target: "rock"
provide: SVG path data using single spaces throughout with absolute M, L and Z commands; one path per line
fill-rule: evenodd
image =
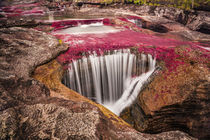
M 121 117 L 139 131 L 149 133 L 157 133 L 172 130 L 178 130 L 186 132 L 195 137 L 201 139 L 209 139 L 210 137 L 209 133 L 210 129 L 210 118 L 209 111 L 210 103 L 209 105 L 210 98 L 209 91 L 210 93 L 209 64 L 209 59 L 208 52 L 202 51 L 198 49 L 192 48 L 181 47 L 174 50 L 180 57 L 175 61 L 183 61 L 184 63 L 176 67 L 175 70 L 163 70 L 163 72 L 156 76 L 152 82 L 141 92 L 138 98 L 133 105 L 125 110 L 121 113 Z M 171 60 L 170 55 L 167 56 L 167 60 Z M 169 62 L 173 65 L 176 63 Z
M 40 65 L 44 63 L 57 56 L 60 52 L 68 48 L 66 47 L 60 47 L 62 46 L 56 38 L 49 35 L 43 32 L 37 31 L 32 29 L 28 29 L 17 27 L 13 27 L 15 28 L 8 28 L 0 29 L 0 33 L 1 53 L 1 65 L 1 72 L 10 73 L 15 76 L 25 78 L 29 78 L 29 76 L 37 65 Z M 2 76 L 1 79 L 3 78 Z
M 79 9 L 68 8 L 64 11 L 66 11 L 64 15 L 66 16 L 70 13 L 72 17 L 73 16 L 84 18 L 84 14 L 87 16 L 95 16 L 97 17 L 110 16 L 110 13 L 114 13 L 111 16 L 113 15 L 118 16 L 130 15 L 135 16 L 139 16 L 143 18 L 145 24 L 144 25 L 145 28 L 150 29 L 156 32 L 166 33 L 167 32 L 172 30 L 177 32 L 177 28 L 180 32 L 182 30 L 195 31 L 206 34 L 209 34 L 210 29 L 209 20 L 209 15 L 210 15 L 208 11 L 196 11 L 196 12 L 192 10 L 188 11 L 185 11 L 185 10 L 172 7 L 151 6 L 145 5 L 141 6 L 129 5 L 116 4 L 100 8 L 95 7 L 83 6 Z
M 181 24 L 184 20 L 185 22 L 186 17 L 186 13 L 185 15 L 184 10 L 179 9 L 171 7 L 156 7 L 153 12 L 154 12 L 154 15 L 160 17 L 164 17 L 174 21 L 181 22 Z
M 152 16 L 154 15 L 158 17 L 163 17 L 173 21 L 175 21 L 184 25 L 190 29 L 194 31 L 198 31 L 202 33 L 209 34 L 210 30 L 210 24 L 209 26 L 210 20 L 210 15 L 208 11 L 185 11 L 180 9 L 169 7 L 156 7 L 152 9 L 151 7 L 147 6 L 143 6 L 142 8 L 138 8 L 138 11 L 135 13 L 138 13 L 140 15 L 148 15 L 148 14 Z M 145 10 L 146 9 L 148 10 Z
M 96 107 L 90 104 L 83 102 L 74 102 L 57 98 L 47 99 L 42 101 L 35 104 L 27 105 L 22 105 L 18 107 L 5 110 L 0 113 L 1 119 L 0 117 L 1 126 L 0 124 L 1 132 L 1 139 L 10 138 L 21 139 L 135 139 L 140 140 L 161 139 L 171 139 L 171 140 L 175 138 L 180 140 L 184 138 L 190 140 L 195 140 L 182 132 L 177 131 L 173 132 L 162 133 L 157 135 L 150 135 L 144 134 L 137 132 L 129 127 L 119 128 L 114 125 L 103 115 L 100 112 Z
M 0 61 L 1 59 L 0 66 L 0 102 L 0 111 L 1 117 L 0 128 L 0 139 L 15 138 L 21 138 L 21 136 L 18 125 L 19 123 L 18 111 L 20 106 L 29 105 L 34 104 L 41 99 L 49 97 L 49 89 L 38 81 L 31 78 L 30 77 L 31 72 L 35 69 L 35 67 L 44 63 L 57 56 L 60 51 L 64 51 L 67 48 L 59 44 L 59 42 L 53 37 L 41 32 L 32 29 L 16 28 L 0 29 L 1 34 L 0 35 Z
M 39 25 L 40 23 L 41 25 L 41 23 L 30 17 L 21 18 L 19 17 L 15 17 L 11 18 L 7 19 L 8 18 L 1 19 L 0 28 L 16 27 L 35 27 Z
M 25 103 L 29 103 L 36 99 L 45 97 L 49 96 L 49 90 L 42 84 L 35 80 L 30 78 L 31 73 L 32 73 L 36 66 L 40 65 L 47 62 L 51 59 L 57 56 L 59 52 L 64 51 L 67 47 L 62 46 L 55 37 L 50 36 L 45 33 L 41 32 L 31 29 L 27 29 L 15 27 L 13 28 L 8 28 L 0 29 L 0 47 L 1 45 L 0 52 L 0 79 L 1 103 L 0 107 L 1 111 L 2 111 L 8 108 L 14 107 L 20 104 Z M 27 94 L 30 93 L 30 96 Z
M 144 134 L 132 129 L 129 125 L 119 118 L 103 107 L 72 91 L 60 83 L 60 79 L 62 75 L 62 67 L 58 62 L 53 61 L 37 68 L 35 74 L 41 74 L 41 76 L 33 76 L 43 82 L 42 83 L 32 78 L 31 74 L 36 67 L 53 59 L 61 52 L 67 49 L 67 47 L 59 43 L 59 41 L 53 37 L 45 33 L 31 29 L 29 29 L 14 27 L 15 28 L 0 29 L 0 79 L 0 139 L 141 139 L 139 140 L 162 139 L 164 138 L 169 139 L 186 139 L 193 140 L 195 139 L 180 131 L 162 133 L 157 135 Z
M 37 0 L 23 0 L 25 1 L 19 0 L 8 0 L 10 1 L 6 0 L 1 0 L 0 5 L 3 6 L 7 6 L 16 5 L 25 4 L 29 4 L 37 2 Z
M 5 28 L 18 26 L 19 27 L 32 27 L 36 26 L 41 23 L 44 23 L 39 20 L 41 20 L 46 19 L 46 15 L 47 17 L 49 16 L 48 14 L 49 10 L 47 6 L 46 5 L 50 2 L 39 0 L 26 0 L 22 1 L 18 0 L 14 0 L 6 1 L 8 0 L 3 0 L 1 1 L 0 2 L 0 20 L 1 20 L 0 24 L 0 28 Z
M 184 26 L 184 25 L 179 23 L 172 20 L 167 19 L 163 17 L 151 16 L 140 16 L 141 20 L 142 18 L 143 28 L 149 29 L 154 31 L 153 34 L 155 34 L 158 36 L 160 36 L 168 38 L 174 38 L 178 40 L 188 41 L 199 42 L 209 44 L 210 40 L 210 35 L 199 32 L 198 32 L 199 30 L 198 28 L 190 30 L 188 27 L 188 25 Z M 205 21 L 201 21 L 204 23 L 200 23 L 205 25 L 204 22 Z M 208 26 L 204 26 L 207 28 L 209 27 Z M 208 29 L 206 30 L 208 33 Z M 159 33 L 161 34 L 156 34 Z M 198 31 L 196 31 L 197 29 Z
M 186 25 L 186 26 L 192 30 L 194 30 L 202 32 L 208 34 L 210 34 L 210 12 L 203 12 L 202 11 L 195 13 L 196 14 L 191 13 L 188 15 L 188 19 Z
M 61 83 L 61 79 L 63 74 L 62 67 L 57 61 L 53 61 L 49 63 L 39 67 L 35 71 L 33 77 L 37 79 L 49 87 L 51 96 L 56 97 L 63 98 L 69 101 L 63 103 L 66 107 L 69 103 L 67 102 L 73 102 L 74 105 L 69 106 L 69 110 L 72 112 L 69 114 L 67 109 L 63 116 L 62 121 L 60 121 L 59 132 L 58 136 L 63 135 L 62 139 L 68 136 L 73 139 L 138 139 L 142 140 L 159 139 L 184 139 L 182 138 L 191 139 L 195 139 L 191 137 L 182 132 L 176 131 L 166 132 L 156 135 L 145 134 L 138 132 L 131 128 L 124 122 L 119 118 L 106 109 L 102 106 L 93 102 L 92 101 L 69 89 L 62 84 Z M 78 126 L 81 129 L 77 130 Z M 81 103 L 85 104 L 87 105 L 81 105 Z M 71 126 L 73 127 L 69 127 L 68 124 Z M 77 108 L 75 112 L 75 107 Z

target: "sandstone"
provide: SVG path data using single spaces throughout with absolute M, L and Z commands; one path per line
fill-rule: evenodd
M 210 97 L 209 94 L 210 90 L 209 79 L 210 74 L 209 71 L 209 66 L 208 57 L 204 57 L 201 55 L 206 53 L 198 50 L 190 51 L 190 54 L 183 53 L 183 48 L 177 48 L 177 53 L 181 55 L 180 60 L 183 59 L 185 62 L 185 64 L 177 66 L 176 70 L 169 70 L 164 71 L 154 78 L 154 79 L 140 94 L 138 98 L 133 105 L 129 108 L 122 112 L 121 117 L 129 123 L 133 125 L 136 129 L 142 132 L 151 133 L 157 133 L 166 131 L 171 130 L 180 130 L 188 133 L 197 138 L 202 139 L 209 139 L 209 126 L 210 122 L 209 109 L 209 101 Z
M 5 29 L 0 29 L 1 47 L 1 71 L 4 71 L 22 78 L 29 78 L 29 76 L 32 72 L 36 66 L 40 65 L 47 62 L 48 61 L 52 58 L 57 56 L 60 52 L 68 48 L 66 47 L 60 47 L 62 46 L 56 38 L 48 35 L 45 33 L 31 29 L 29 29 L 14 27 L 15 28 Z
M 78 111 L 73 111 L 73 115 L 69 117 L 74 120 L 73 116 L 77 113 L 81 114 L 80 119 L 89 114 L 86 110 L 90 110 L 94 115 L 90 115 L 87 120 L 90 121 L 89 123 L 84 120 L 79 120 L 76 117 L 74 122 L 70 122 L 73 127 L 82 127 L 76 133 L 72 130 L 67 129 L 66 135 L 70 135 L 70 138 L 75 139 L 132 139 L 148 140 L 153 139 L 184 139 L 182 138 L 189 139 L 195 139 L 188 136 L 182 132 L 178 131 L 165 132 L 157 135 L 144 134 L 136 131 L 130 128 L 130 126 L 102 106 L 93 102 L 70 89 L 61 84 L 61 79 L 63 74 L 62 67 L 57 61 L 53 61 L 49 63 L 39 67 L 35 71 L 33 77 L 37 79 L 46 85 L 50 90 L 50 95 L 53 97 L 57 97 L 65 99 L 69 102 L 74 102 L 74 105 L 70 107 L 71 112 L 76 107 Z M 94 118 L 94 124 L 90 123 L 91 119 Z M 94 131 L 95 135 L 91 135 L 90 131 Z M 89 125 L 82 131 L 84 125 Z M 65 120 L 65 125 L 69 124 Z M 84 133 L 88 130 L 88 135 Z M 82 136 L 78 135 L 82 132 Z M 87 105 L 81 105 L 81 103 L 85 104 Z M 87 123 L 89 124 L 84 124 L 84 121 Z M 61 128 L 59 129 L 65 129 L 65 127 Z M 79 123 L 81 126 L 76 125 Z M 71 136 L 73 132 L 74 136 Z M 82 107 L 86 107 L 85 109 Z M 77 121 L 75 125 L 75 121 Z M 92 129 L 90 130 L 90 128 L 94 128 Z

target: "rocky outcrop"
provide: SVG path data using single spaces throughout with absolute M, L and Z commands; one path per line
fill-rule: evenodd
M 59 82 L 62 75 L 62 67 L 58 62 L 54 61 L 38 68 L 34 73 L 34 77 L 42 82 L 40 82 L 30 77 L 36 67 L 49 61 L 57 56 L 61 52 L 67 49 L 66 47 L 53 37 L 45 33 L 31 29 L 27 29 L 14 27 L 15 28 L 0 29 L 0 79 L 0 139 L 142 139 L 140 140 L 149 139 L 195 139 L 180 131 L 162 133 L 157 135 L 151 135 L 140 133 L 133 129 L 126 123 L 122 120 L 103 107 L 68 89 Z
M 21 17 L 23 18 L 17 17 L 12 17 L 14 18 L 6 19 L 8 18 L 1 19 L 0 26 L 0 28 L 4 28 L 15 27 L 29 27 L 27 28 L 31 27 L 29 28 L 35 27 L 43 23 L 37 21 L 34 19 L 30 17 L 23 17 L 25 18 Z
M 65 9 L 66 13 L 64 14 L 66 15 L 70 14 L 79 17 L 83 17 L 84 12 L 86 16 L 106 16 L 121 15 L 125 14 L 129 15 L 144 16 L 154 16 L 156 20 L 158 17 L 160 22 L 160 19 L 164 19 L 164 21 L 169 20 L 174 23 L 179 23 L 183 25 L 181 26 L 185 26 L 191 30 L 196 31 L 207 34 L 209 34 L 210 27 L 209 26 L 209 12 L 207 11 L 192 11 L 194 10 L 187 11 L 185 10 L 172 7 L 154 6 L 142 5 L 144 6 L 134 5 L 113 4 L 113 5 L 106 6 L 102 8 L 94 7 L 96 6 L 92 7 L 85 5 L 79 8 L 77 8 L 69 7 Z
M 1 133 L 0 138 L 3 139 L 12 138 L 16 138 L 21 137 L 19 130 L 19 125 L 18 110 L 25 105 L 31 105 L 43 98 L 48 97 L 50 92 L 48 88 L 39 82 L 29 77 L 35 68 L 37 66 L 47 62 L 51 59 L 55 57 L 62 51 L 66 50 L 67 48 L 60 44 L 57 39 L 42 32 L 36 31 L 32 29 L 27 29 L 14 27 L 14 28 L 7 29 L 5 28 L 0 30 L 1 34 L 0 35 L 0 61 L 0 92 L 1 102 L 0 106 L 1 114 Z
M 188 133 L 191 135 L 200 139 L 209 139 L 210 137 L 209 133 L 210 129 L 210 118 L 209 111 L 210 103 L 209 105 L 210 98 L 209 91 L 210 93 L 209 76 L 210 76 L 209 69 L 209 59 L 208 52 L 204 52 L 198 49 L 193 48 L 179 47 L 175 52 L 180 56 L 176 60 L 177 62 L 173 64 L 173 62 L 168 62 L 173 65 L 177 65 L 176 68 L 168 70 L 164 68 L 162 72 L 154 78 L 154 79 L 140 94 L 138 98 L 132 106 L 121 113 L 121 117 L 126 121 L 134 126 L 138 130 L 142 132 L 151 133 L 157 133 L 170 130 L 180 130 Z M 185 63 L 180 65 L 176 63 L 181 60 Z M 167 56 L 167 60 L 171 60 L 170 56 Z
M 118 44 L 119 48 L 126 44 L 130 43 L 138 49 L 137 45 L 140 41 L 142 45 L 138 47 L 140 51 L 143 47 L 143 42 L 147 40 L 149 41 L 144 44 L 151 47 L 145 47 L 148 48 L 140 52 L 153 54 L 158 60 L 164 71 L 157 77 L 162 77 L 154 80 L 151 84 L 156 86 L 145 89 L 147 92 L 144 91 L 142 97 L 140 94 L 139 100 L 121 114 L 121 117 L 129 123 L 133 125 L 137 130 L 149 133 L 157 133 L 170 130 L 181 130 L 187 132 L 196 137 L 204 139 L 209 137 L 208 133 L 209 115 L 208 117 L 209 99 L 208 94 L 209 90 L 206 84 L 210 82 L 208 78 L 209 74 L 209 58 L 208 51 L 204 49 L 196 43 L 172 40 L 159 38 L 155 42 L 155 36 L 150 36 L 146 38 L 147 34 L 139 33 L 144 30 L 139 29 L 130 22 L 126 21 L 126 16 L 125 18 L 111 19 L 109 22 L 119 26 L 123 25 L 137 32 L 127 33 L 120 32 L 116 33 L 114 37 L 111 36 L 115 34 L 109 34 L 109 36 L 103 36 L 103 39 L 89 35 L 89 37 L 80 35 L 78 39 L 82 40 L 78 48 L 73 47 L 64 54 L 62 62 L 67 62 L 74 57 L 83 54 L 78 52 L 84 52 L 94 48 L 102 48 L 103 44 L 108 44 L 110 45 L 103 48 L 112 48 L 112 44 Z M 169 31 L 169 33 L 175 32 L 190 31 L 186 27 L 169 20 L 162 18 L 165 20 L 159 20 L 148 16 L 146 17 L 138 17 L 146 21 L 154 21 L 165 26 Z M 200 84 L 204 84 L 205 86 L 203 95 L 197 95 L 204 97 L 204 101 L 196 96 L 194 100 L 193 98 L 188 99 L 189 96 L 194 96 L 194 94 Z M 73 40 L 77 40 L 77 37 L 58 34 L 60 38 L 69 42 Z M 166 108 L 169 106 L 173 106 L 166 111 L 160 109 Z M 88 37 L 94 40 L 92 44 L 88 41 Z M 187 99 L 187 105 L 180 105 Z M 197 124 L 198 120 L 202 120 L 204 123 Z M 201 130 L 203 130 L 200 136 L 196 133 Z M 105 41 L 110 41 L 113 37 L 114 41 L 108 43 Z M 137 40 L 141 35 L 143 39 L 141 40 Z M 170 42 L 165 44 L 163 43 L 167 40 Z M 152 30 L 149 34 L 155 34 Z M 129 39 L 131 35 L 133 40 L 129 40 Z M 197 108 L 193 110 L 193 107 L 199 107 Z M 124 42 L 121 44 L 117 41 Z M 75 45 L 76 44 L 71 44 L 71 46 Z M 196 114 L 193 116 L 190 114 Z M 197 123 L 194 123 L 196 119 Z M 175 47 L 180 46 L 182 47 Z
M 205 12 L 199 11 L 201 12 L 198 12 L 194 14 L 192 14 L 192 13 L 188 15 L 188 19 L 186 25 L 186 26 L 192 30 L 200 31 L 201 32 L 206 34 L 210 34 L 210 12 Z
M 12 28 L 3 28 L 17 26 L 32 27 L 36 26 L 40 23 L 30 17 L 22 16 L 8 19 L 3 17 L 0 24 L 0 98 L 0 139 L 10 139 L 8 138 L 20 139 L 116 139 L 194 139 L 183 132 L 177 131 L 165 132 L 157 135 L 145 134 L 138 132 L 130 127 L 126 122 L 119 118 L 103 107 L 89 100 L 61 84 L 61 79 L 63 72 L 62 66 L 56 61 L 48 62 L 54 58 L 61 52 L 67 49 L 62 43 L 53 37 L 45 33 L 30 29 L 16 27 Z M 180 74 L 172 73 L 169 76 L 170 78 L 165 80 L 169 73 L 163 73 L 155 78 L 149 87 L 139 96 L 139 100 L 123 113 L 122 117 L 131 124 L 138 130 L 150 133 L 157 133 L 170 130 L 181 130 L 187 132 L 196 137 L 201 138 L 208 138 L 209 124 L 208 110 L 209 106 L 209 96 L 205 93 L 209 92 L 209 79 L 203 76 L 209 72 L 205 65 L 190 60 L 186 62 L 191 66 L 179 66 Z M 177 24 L 175 21 L 186 24 L 193 30 L 208 29 L 208 18 L 198 18 L 194 22 L 186 22 L 187 19 L 193 21 L 194 17 L 186 17 L 186 13 L 181 10 L 176 11 L 158 8 L 144 6 L 143 9 L 147 15 L 153 15 L 153 17 L 146 17 L 142 18 L 146 24 L 145 28 L 150 29 L 155 28 L 159 25 L 166 30 L 165 35 L 173 38 L 179 34 L 179 40 L 185 40 L 184 37 L 188 40 L 198 41 L 203 40 L 208 42 L 209 36 L 189 30 L 181 24 Z M 140 7 L 132 6 L 132 8 L 123 9 L 101 9 L 96 12 L 94 8 L 90 9 L 81 9 L 76 15 L 82 14 L 97 15 L 109 15 L 113 11 L 117 16 L 125 12 L 131 12 L 142 15 Z M 174 86 L 181 91 L 175 91 L 170 94 L 160 91 L 160 87 L 164 88 L 158 81 L 159 79 L 163 83 L 169 83 L 171 77 L 175 79 L 178 78 L 182 83 L 175 82 L 166 88 L 174 89 Z M 157 33 L 156 31 L 140 30 L 129 23 L 129 27 L 136 31 L 142 31 L 151 34 L 155 34 L 163 37 L 164 33 Z M 117 24 L 125 24 L 120 20 L 112 20 Z M 155 19 L 154 15 L 158 15 L 167 18 Z M 69 8 L 71 12 L 66 14 L 71 15 L 76 9 Z M 15 0 L 18 4 L 22 4 L 20 0 Z M 46 29 L 45 26 L 41 26 L 40 30 Z M 189 74 L 183 73 L 184 68 Z M 28 0 L 29 4 L 35 2 Z M 33 71 L 39 65 L 40 67 Z M 195 53 L 200 55 L 200 52 Z M 203 132 L 198 134 L 201 130 Z M 40 65 L 47 63 L 43 66 Z
M 141 19 L 142 24 L 142 28 L 145 28 L 150 30 L 149 32 L 147 29 L 146 33 L 151 33 L 151 30 L 155 32 L 157 36 L 165 36 L 171 38 L 175 38 L 179 40 L 188 41 L 204 42 L 208 44 L 209 42 L 209 25 L 208 12 L 203 12 L 203 15 L 201 11 L 196 14 L 195 12 L 186 12 L 182 10 L 173 8 L 163 7 L 156 7 L 156 8 L 149 6 L 123 6 L 122 4 L 122 7 L 109 7 L 100 9 L 98 8 L 90 8 L 84 7 L 79 10 L 75 13 L 76 16 L 81 17 L 85 13 L 86 15 L 93 16 L 110 16 L 109 13 L 114 13 L 115 16 L 123 16 L 128 15 L 139 16 L 142 20 Z
M 28 4 L 37 2 L 39 0 L 23 0 L 25 1 L 19 0 L 9 0 L 11 1 L 6 0 L 2 0 L 0 3 L 1 6 L 8 6 L 22 4 Z
M 1 34 L 0 36 L 1 38 L 1 73 L 7 73 L 7 77 L 10 77 L 12 75 L 17 76 L 15 77 L 29 78 L 29 76 L 33 71 L 35 67 L 44 63 L 55 57 L 62 51 L 66 50 L 67 48 L 68 47 L 63 47 L 55 37 L 50 36 L 45 33 L 31 29 L 27 29 L 16 27 L 8 29 L 6 28 L 0 30 Z M 12 73 L 9 76 L 8 73 Z M 2 76 L 4 76 L 6 80 L 6 78 L 3 74 Z
M 35 80 L 30 78 L 31 73 L 32 73 L 36 66 L 40 65 L 47 62 L 51 59 L 57 56 L 59 52 L 64 51 L 67 47 L 62 46 L 54 37 L 50 36 L 45 33 L 33 30 L 34 29 L 27 29 L 14 27 L 14 28 L 7 29 L 5 28 L 0 30 L 1 34 L 0 35 L 0 47 L 1 45 L 0 52 L 0 68 L 1 98 L 1 108 L 0 106 L 1 111 L 5 110 L 9 108 L 17 106 L 25 102 L 29 103 L 33 100 L 37 98 L 45 97 L 49 96 L 49 90 L 42 84 Z M 30 96 L 27 95 L 30 93 Z
M 146 15 L 158 17 L 162 17 L 171 21 L 180 23 L 187 26 L 190 30 L 197 31 L 202 33 L 209 34 L 210 30 L 209 19 L 209 12 L 205 11 L 192 11 L 194 10 L 187 11 L 180 9 L 172 7 L 144 5 L 129 5 L 121 3 L 116 3 L 106 6 L 103 4 L 100 7 L 100 3 L 104 3 L 105 1 L 95 0 L 97 1 L 91 1 L 85 0 L 72 2 L 74 1 L 44 1 L 40 0 L 32 1 L 34 0 L 24 1 L 15 0 L 10 2 L 6 1 L 2 1 L 2 6 L 6 7 L 0 7 L 0 16 L 1 20 L 0 27 L 28 26 L 29 27 L 38 26 L 36 25 L 44 23 L 37 22 L 40 18 L 44 19 L 48 19 L 49 14 L 51 14 L 50 11 L 54 13 L 54 16 L 59 17 L 77 17 L 85 18 L 93 16 L 108 16 L 119 15 L 120 13 L 129 14 L 134 14 L 144 16 Z M 158 29 L 166 31 L 164 26 L 158 26 L 158 24 L 150 24 L 149 28 L 153 30 Z M 99 6 L 95 6 L 95 4 L 99 4 Z M 206 3 L 202 5 L 207 5 Z
M 139 16 L 141 19 L 142 24 L 142 28 L 145 28 L 153 31 L 152 35 L 153 34 L 157 36 L 160 36 L 168 38 L 173 38 L 179 40 L 187 41 L 200 42 L 204 43 L 209 44 L 210 40 L 210 36 L 208 33 L 208 25 L 205 20 L 199 21 L 201 22 L 197 24 L 201 24 L 199 27 L 197 25 L 194 29 L 190 29 L 189 26 L 190 26 L 187 22 L 185 26 L 182 24 L 173 20 L 169 20 L 169 19 L 163 17 L 151 16 L 147 15 L 149 16 Z M 204 28 L 206 32 L 202 32 L 201 30 L 202 24 Z M 194 25 L 196 25 L 191 23 L 193 23 L 193 19 L 190 23 L 189 21 L 190 24 Z M 207 16 L 204 17 L 207 18 Z M 194 22 L 196 22 L 195 20 Z
M 180 23 L 184 25 L 190 29 L 194 31 L 198 31 L 202 33 L 209 34 L 210 27 L 209 25 L 210 19 L 209 12 L 199 11 L 183 11 L 185 10 L 169 7 L 155 7 L 147 6 L 143 6 L 141 7 L 137 7 L 135 13 L 141 15 L 148 15 L 152 16 L 153 15 L 159 17 L 163 17 L 172 21 L 174 21 Z

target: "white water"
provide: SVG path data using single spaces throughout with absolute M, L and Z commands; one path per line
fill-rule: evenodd
M 91 55 L 88 57 L 83 57 L 82 59 L 74 61 L 70 64 L 70 67 L 66 76 L 63 80 L 63 83 L 70 88 L 95 101 L 102 104 L 113 112 L 118 116 L 122 110 L 132 104 L 138 95 L 143 85 L 154 71 L 156 62 L 151 55 L 143 55 L 145 54 L 137 55 L 130 53 L 130 50 L 116 50 L 112 52 L 109 51 L 106 55 L 102 56 L 98 56 L 95 54 Z
M 82 24 L 75 27 L 71 27 L 66 29 L 60 30 L 55 33 L 59 33 L 57 34 L 61 33 L 70 34 L 76 35 L 85 34 L 96 34 L 109 33 L 118 32 L 122 30 L 120 29 L 118 29 L 111 26 L 106 26 L 102 23 L 104 22 L 95 22 L 97 23 L 86 24 Z

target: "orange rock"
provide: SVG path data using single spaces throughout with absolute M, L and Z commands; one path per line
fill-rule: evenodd
M 63 74 L 64 71 L 61 65 L 55 60 L 51 61 L 53 62 L 48 63 L 37 68 L 34 73 L 33 78 L 37 79 L 38 80 L 47 86 L 50 90 L 50 96 L 53 97 L 63 98 L 68 100 L 77 101 L 87 102 L 96 106 L 103 112 L 105 116 L 109 118 L 114 124 L 124 127 L 127 126 L 125 127 L 131 126 L 118 117 L 110 111 L 101 105 L 94 102 L 76 92 L 68 88 L 64 85 L 61 82 L 61 81 Z

